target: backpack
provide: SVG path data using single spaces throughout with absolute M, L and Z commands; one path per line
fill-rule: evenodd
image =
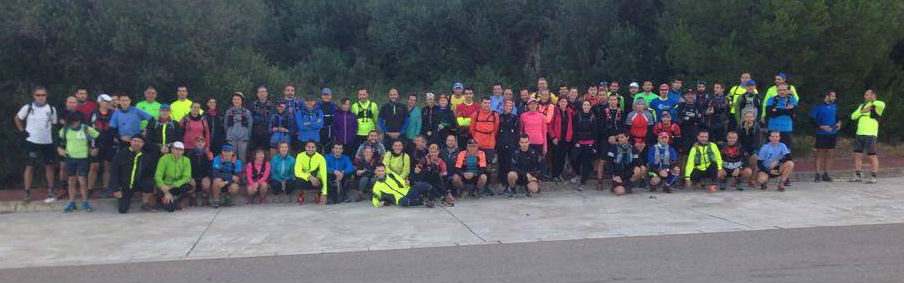
M 88 146 L 88 148 L 94 148 L 92 147 L 94 139 L 94 138 L 89 135 L 86 130 L 87 126 L 83 123 L 79 125 L 79 132 L 81 132 L 86 138 L 86 142 Z M 67 126 L 64 126 L 63 131 L 62 137 L 60 139 L 60 145 L 65 146 L 66 146 L 68 133 L 71 127 Z
M 712 149 L 712 145 L 711 144 L 707 144 L 706 146 L 707 158 L 711 159 L 715 157 L 714 153 Z M 701 151 L 697 149 L 695 157 L 695 166 L 699 166 L 701 163 Z
M 34 111 L 33 107 L 34 103 L 33 102 L 27 104 L 27 109 L 25 117 L 25 119 L 21 119 L 24 121 L 22 121 L 24 126 L 27 126 L 27 119 L 30 115 L 34 113 Z M 56 116 L 56 108 L 48 104 L 47 106 L 49 106 L 51 110 L 51 117 Z
M 188 123 L 192 122 L 190 118 L 190 116 L 186 116 L 182 121 L 179 126 L 183 129 L 187 129 Z M 203 130 L 205 132 L 209 132 L 209 128 L 207 120 L 202 116 L 200 120 L 202 124 Z
M 743 106 L 742 108 L 742 112 L 740 113 L 743 113 L 747 111 L 753 111 L 754 113 L 758 113 L 757 109 L 759 108 L 757 104 L 756 95 L 752 97 L 748 98 L 746 94 L 741 97 L 742 101 L 741 102 Z

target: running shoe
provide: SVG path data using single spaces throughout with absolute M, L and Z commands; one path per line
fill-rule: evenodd
M 51 191 L 47 198 L 42 201 L 45 203 L 52 203 L 58 200 L 58 197 L 56 193 Z
M 873 184 L 877 183 L 877 178 L 874 174 L 867 179 L 865 183 L 869 184 Z
M 82 205 L 83 210 L 87 212 L 93 212 L 93 208 L 86 200 Z
M 77 206 L 75 202 L 69 202 L 67 206 L 64 208 L 64 212 L 72 212 L 77 210 Z
M 833 178 L 830 177 L 827 172 L 824 172 L 822 176 L 822 181 L 825 182 L 832 182 L 834 181 Z
M 862 176 L 859 174 L 855 173 L 853 179 L 852 177 L 851 182 L 862 182 L 863 180 L 862 181 Z

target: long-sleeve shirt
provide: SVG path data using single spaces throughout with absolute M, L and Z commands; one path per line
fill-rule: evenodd
M 224 120 L 225 124 L 226 139 L 230 141 L 246 141 L 250 140 L 251 128 L 253 122 L 251 113 L 249 110 L 242 107 L 233 107 L 226 111 Z
M 879 122 L 883 114 L 886 107 L 885 103 L 875 99 L 874 101 L 866 102 L 859 105 L 851 115 L 851 119 L 857 122 L 857 128 L 856 135 L 873 136 L 878 136 Z M 867 106 L 871 107 L 870 111 L 866 113 L 862 113 L 862 109 Z
M 318 108 L 309 109 L 305 107 L 296 112 L 296 123 L 298 130 L 298 140 L 302 142 L 312 140 L 316 142 L 320 142 L 320 130 L 324 127 L 323 118 L 323 112 Z
M 271 158 L 270 167 L 270 178 L 276 181 L 282 182 L 284 181 L 293 180 L 296 178 L 294 174 L 295 158 L 288 154 L 284 156 L 277 154 Z
M 251 162 L 247 164 L 244 172 L 246 180 L 246 184 L 265 184 L 269 180 L 271 167 L 270 168 L 270 164 L 265 161 L 260 163 L 255 162 Z
M 308 181 L 311 176 L 315 176 L 321 183 L 321 194 L 325 196 L 327 193 L 327 186 L 323 185 L 327 180 L 327 171 L 325 159 L 322 155 L 316 152 L 314 154 L 309 156 L 306 152 L 300 152 L 296 158 L 295 167 L 295 176 L 302 180 Z
M 823 102 L 813 108 L 809 114 L 809 118 L 811 122 L 817 129 L 819 135 L 826 135 L 835 134 L 839 131 L 834 128 L 839 120 L 837 109 L 837 105 L 834 103 L 827 103 Z M 821 126 L 833 127 L 828 131 L 821 129 Z
M 167 186 L 174 187 L 179 187 L 189 182 L 192 176 L 192 168 L 188 157 L 182 156 L 177 160 L 173 154 L 166 154 L 160 158 L 157 165 L 154 179 L 157 187 Z
M 528 135 L 530 144 L 537 145 L 542 145 L 546 146 L 546 138 L 548 130 L 548 125 L 545 121 L 545 117 L 542 113 L 535 111 L 521 113 L 521 122 L 520 126 L 521 130 L 524 134 Z
M 476 103 L 467 104 L 462 102 L 455 107 L 455 115 L 458 126 L 466 129 L 470 127 L 471 123 L 471 118 L 476 111 L 480 109 L 480 105 Z
M 797 105 L 797 100 L 790 96 L 775 96 L 766 101 L 766 116 L 768 117 L 767 128 L 771 131 L 789 132 L 793 131 L 793 120 L 792 116 Z
M 690 177 L 693 170 L 704 171 L 714 165 L 716 170 L 721 170 L 723 167 L 720 150 L 715 143 L 709 142 L 705 146 L 695 142 L 688 155 L 684 173 L 686 179 Z
M 353 146 L 358 128 L 357 117 L 352 112 L 339 110 L 335 112 L 332 127 L 333 136 L 339 144 L 342 144 L 347 147 Z
M 350 176 L 354 171 L 354 166 L 353 166 L 350 158 L 344 155 L 340 155 L 340 157 L 336 157 L 332 154 L 328 154 L 330 155 L 324 156 L 328 173 L 331 174 L 335 171 L 340 171 L 347 176 Z
M 411 160 L 409 154 L 404 153 L 397 155 L 391 152 L 384 155 L 382 160 L 388 174 L 391 172 L 397 175 L 403 179 L 408 179 L 411 169 Z
M 133 137 L 141 134 L 141 122 L 151 120 L 152 116 L 139 109 L 134 107 L 124 110 L 118 110 L 114 113 L 109 126 L 117 130 L 120 137 L 125 136 Z
M 498 114 L 492 111 L 487 111 L 480 109 L 470 117 L 471 122 L 470 133 L 477 143 L 478 147 L 482 149 L 494 149 L 496 146 L 496 134 L 498 133 L 499 125 L 499 119 Z
M 382 106 L 379 111 L 378 120 L 381 131 L 386 132 L 397 132 L 402 133 L 406 132 L 408 125 L 408 111 L 407 107 L 397 102 L 389 102 Z
M 185 117 L 181 121 L 180 126 L 183 132 L 183 137 L 182 139 L 185 145 L 185 149 L 188 150 L 194 149 L 194 139 L 200 136 L 205 138 L 205 145 L 204 150 L 210 150 L 210 144 L 211 140 L 210 133 L 210 129 L 208 124 L 202 115 L 194 117 L 190 115 Z
M 358 124 L 357 129 L 357 136 L 367 136 L 369 132 L 375 129 L 377 117 L 379 116 L 379 109 L 376 103 L 371 101 L 363 102 L 359 101 L 352 105 L 351 112 L 356 115 Z
M 412 140 L 418 135 L 419 135 L 422 130 L 422 117 L 421 110 L 417 107 L 413 107 L 409 112 L 407 124 L 408 125 L 405 134 L 407 138 Z

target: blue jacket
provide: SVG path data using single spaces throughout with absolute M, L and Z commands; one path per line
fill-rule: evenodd
M 655 144 L 648 149 L 647 164 L 650 171 L 657 171 L 667 169 L 669 169 L 677 164 L 678 160 L 678 155 L 674 147 L 667 146 L 660 148 Z M 665 151 L 668 151 L 669 160 L 662 160 L 665 155 Z M 658 164 L 656 161 L 657 151 L 660 156 L 660 160 Z
M 135 107 L 131 107 L 126 111 L 116 110 L 113 115 L 110 122 L 110 127 L 117 129 L 119 136 L 136 136 L 141 134 L 141 121 L 147 121 L 153 118 L 152 116 L 141 110 Z
M 326 162 L 327 172 L 331 173 L 335 171 L 342 171 L 346 175 L 350 176 L 354 171 L 354 168 L 351 161 L 349 157 L 342 155 L 341 157 L 337 158 L 331 153 L 324 156 Z
M 793 117 L 794 109 L 787 108 L 792 105 L 796 107 L 798 103 L 796 99 L 793 96 L 789 95 L 785 97 L 777 96 L 770 98 L 766 105 L 766 116 L 769 118 L 767 127 L 769 131 L 789 132 L 793 131 Z
M 491 110 L 496 112 L 501 115 L 505 113 L 504 110 L 504 103 L 505 97 L 501 95 L 498 98 L 494 95 L 490 95 L 491 105 Z M 517 109 L 513 105 L 512 114 L 518 115 Z
M 298 141 L 305 141 L 312 140 L 316 142 L 320 142 L 320 131 L 324 124 L 323 121 L 323 112 L 319 108 L 309 109 L 302 107 L 295 113 L 296 122 L 298 129 Z
M 839 131 L 833 129 L 829 131 L 824 131 L 818 127 L 825 126 L 833 127 L 838 123 L 837 109 L 837 105 L 834 103 L 828 104 L 823 102 L 811 110 L 809 114 L 809 118 L 816 128 L 817 126 L 818 134 L 821 135 L 835 134 Z
M 236 176 L 240 174 L 242 170 L 242 165 L 240 160 L 236 158 L 235 162 L 226 162 L 221 160 L 221 155 L 219 155 L 214 158 L 212 165 L 213 174 L 212 174 L 214 178 L 220 178 L 226 181 L 231 181 L 232 176 Z
M 281 182 L 295 179 L 294 170 L 295 160 L 293 156 L 289 154 L 284 157 L 278 154 L 277 154 L 272 157 L 270 165 L 270 179 Z

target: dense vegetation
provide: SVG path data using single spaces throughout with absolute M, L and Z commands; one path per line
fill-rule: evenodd
M 28 89 L 39 84 L 49 87 L 54 104 L 78 86 L 88 87 L 92 93 L 109 92 L 137 94 L 149 84 L 159 88 L 163 100 L 172 100 L 176 85 L 188 85 L 193 97 L 224 96 L 236 89 L 248 93 L 257 85 L 272 86 L 271 93 L 279 93 L 278 87 L 291 82 L 304 94 L 328 85 L 344 97 L 355 87 L 364 86 L 381 95 L 391 86 L 404 92 L 447 91 L 452 80 L 461 79 L 484 94 L 493 80 L 516 86 L 533 86 L 538 75 L 548 76 L 553 86 L 562 83 L 585 85 L 602 79 L 662 81 L 679 74 L 688 82 L 698 79 L 736 82 L 739 72 L 752 71 L 758 81 L 771 84 L 771 76 L 780 71 L 790 74 L 790 81 L 799 88 L 804 104 L 814 104 L 829 87 L 840 91 L 840 106 L 846 112 L 854 107 L 866 87 L 874 86 L 890 106 L 883 125 L 882 138 L 899 142 L 904 132 L 890 130 L 904 125 L 901 94 L 904 82 L 904 2 L 898 0 L 729 0 L 711 1 L 675 0 L 315 0 L 305 1 L 257 0 L 8 0 L 0 11 L 0 93 L 6 101 L 0 105 L 7 117 L 29 99 Z M 2 159 L 0 178 L 9 182 L 18 180 L 23 154 L 17 151 Z M 0 130 L 0 147 L 9 148 L 18 145 L 11 129 Z M 11 118 L 0 119 L 1 129 L 11 128 Z

